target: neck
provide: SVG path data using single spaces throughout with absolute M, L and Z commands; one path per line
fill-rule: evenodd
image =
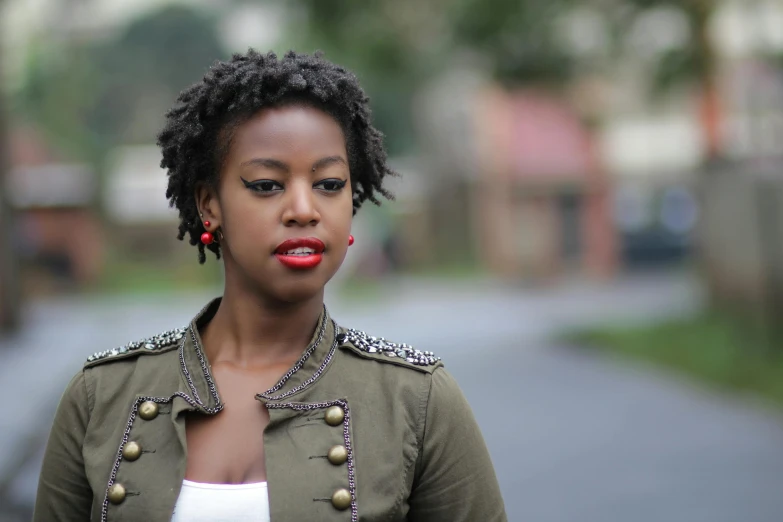
M 250 291 L 247 286 L 239 287 L 227 284 L 217 312 L 201 334 L 206 354 L 211 363 L 230 362 L 242 366 L 274 364 L 291 361 L 299 357 L 308 345 L 317 326 L 323 307 L 323 290 L 308 300 L 295 303 L 285 303 L 270 300 Z

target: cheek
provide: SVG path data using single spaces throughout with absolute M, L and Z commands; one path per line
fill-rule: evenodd
M 225 225 L 230 234 L 240 241 L 244 238 L 256 240 L 269 235 L 275 230 L 275 226 L 279 221 L 279 213 L 276 205 L 267 203 L 256 197 L 249 197 L 239 193 L 238 197 L 234 197 L 224 208 L 224 219 Z
M 352 194 L 349 192 L 347 198 L 341 198 L 339 209 L 336 213 L 337 218 L 336 220 L 341 231 L 345 232 L 347 234 L 351 228 L 353 217 L 353 211 Z

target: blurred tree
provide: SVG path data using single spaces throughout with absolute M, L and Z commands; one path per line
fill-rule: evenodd
M 17 270 L 18 265 L 17 250 L 14 243 L 15 220 L 14 212 L 10 203 L 7 190 L 0 190 L 0 333 L 8 333 L 18 330 L 21 320 L 21 309 L 19 280 Z M 6 111 L 4 83 L 0 77 L 0 188 L 5 186 L 10 167 L 10 159 L 7 130 L 8 122 Z M 0 45 L 0 72 L 3 71 L 3 63 L 2 48 Z M 4 0 L 0 0 L 0 12 L 3 8 Z
M 165 112 L 171 107 L 178 93 L 201 77 L 215 60 L 226 58 L 227 54 L 218 39 L 215 19 L 203 13 L 183 6 L 173 5 L 133 21 L 116 41 L 95 49 L 96 63 L 101 75 L 100 95 L 95 106 L 96 110 L 92 117 L 97 131 L 106 133 L 114 139 L 126 143 L 151 142 L 162 126 Z
M 562 46 L 562 34 L 557 29 L 557 24 L 563 14 L 576 5 L 575 0 L 531 0 L 522 2 L 518 0 L 500 0 L 490 3 L 479 0 L 460 0 L 454 4 L 452 13 L 454 37 L 457 43 L 479 51 L 491 61 L 495 76 L 502 82 L 509 85 L 542 83 L 554 86 L 562 84 L 571 77 L 575 64 Z
M 575 0 L 533 0 L 526 2 L 503 0 L 490 4 L 476 0 L 404 0 L 385 2 L 299 0 L 291 5 L 291 12 L 305 12 L 305 22 L 295 16 L 285 39 L 300 50 L 323 49 L 327 57 L 356 71 L 371 97 L 377 125 L 388 134 L 387 144 L 392 155 L 410 151 L 416 144 L 410 112 L 411 101 L 418 88 L 429 78 L 450 65 L 450 58 L 463 50 L 479 51 L 499 79 L 507 83 L 540 82 L 563 83 L 574 65 L 560 47 L 554 26 L 561 12 L 574 4 Z M 51 141 L 73 156 L 97 162 L 105 150 L 117 142 L 149 142 L 178 90 L 198 78 L 213 60 L 227 55 L 216 36 L 216 21 L 201 12 L 174 5 L 149 14 L 131 23 L 119 37 L 110 41 L 82 42 L 74 39 L 53 58 L 51 46 L 44 44 L 33 54 L 21 98 L 23 110 L 41 124 Z
M 569 76 L 573 64 L 559 44 L 554 26 L 563 11 L 574 4 L 576 0 L 500 0 L 490 3 L 479 0 L 409 0 L 369 2 L 358 0 L 345 0 L 341 2 L 323 2 L 319 0 L 300 0 L 296 5 L 306 13 L 306 29 L 299 31 L 302 45 L 310 50 L 323 49 L 329 58 L 344 64 L 357 72 L 371 97 L 378 126 L 388 134 L 388 147 L 393 154 L 411 149 L 415 143 L 410 111 L 411 101 L 417 89 L 434 75 L 453 65 L 452 58 L 464 51 L 478 52 L 496 78 L 507 84 L 532 83 L 562 84 Z
M 218 41 L 215 20 L 203 13 L 183 6 L 173 5 L 148 14 L 132 22 L 115 39 L 83 41 L 73 37 L 56 55 L 45 42 L 33 53 L 28 67 L 24 88 L 20 91 L 17 106 L 43 130 L 49 140 L 73 158 L 99 164 L 105 152 L 117 143 L 150 143 L 162 125 L 165 112 L 173 103 L 178 92 L 202 76 L 211 63 L 227 54 Z
M 391 154 L 403 153 L 415 147 L 410 111 L 411 101 L 416 90 L 431 74 L 438 70 L 439 63 L 449 52 L 450 26 L 443 13 L 448 4 L 447 0 L 400 0 L 396 2 L 367 2 L 359 0 L 347 0 L 340 2 L 323 2 L 319 0 L 299 0 L 295 7 L 305 13 L 305 28 L 301 29 L 300 21 L 296 19 L 294 26 L 297 30 L 292 43 L 299 49 L 310 51 L 323 50 L 328 58 L 356 72 L 371 99 L 375 122 L 387 135 L 387 146 Z
M 696 84 L 700 94 L 700 116 L 707 149 L 706 153 L 708 161 L 717 160 L 720 155 L 720 105 L 716 79 L 716 53 L 709 34 L 709 24 L 712 16 L 717 9 L 718 0 L 597 0 L 597 4 L 609 15 L 613 22 L 615 35 L 623 35 L 636 20 L 652 11 L 667 8 L 679 11 L 685 16 L 689 30 L 689 39 L 684 45 L 664 51 L 658 58 L 652 82 L 650 86 L 653 93 L 659 93 L 686 82 Z M 624 48 L 625 44 L 622 38 L 615 38 L 620 48 Z
M 457 40 L 483 52 L 487 56 L 493 58 L 496 75 L 505 83 L 517 83 L 544 82 L 552 86 L 568 81 L 579 68 L 584 68 L 586 63 L 578 63 L 563 49 L 563 34 L 558 25 L 563 16 L 576 8 L 590 6 L 597 8 L 609 23 L 610 39 L 615 41 L 615 53 L 624 53 L 628 50 L 627 41 L 630 28 L 643 17 L 666 8 L 680 12 L 686 17 L 690 39 L 683 45 L 667 49 L 657 57 L 650 87 L 651 94 L 662 93 L 685 82 L 692 82 L 698 86 L 701 96 L 701 117 L 709 158 L 715 158 L 719 153 L 719 103 L 715 77 L 716 59 L 709 35 L 709 21 L 716 8 L 717 0 L 591 0 L 587 2 L 572 0 L 533 0 L 522 2 L 515 0 L 498 0 L 490 4 L 479 0 L 461 0 L 455 3 L 454 33 Z
M 47 42 L 41 42 L 31 50 L 23 87 L 16 95 L 14 106 L 17 120 L 32 122 L 50 145 L 64 153 L 71 160 L 96 161 L 101 134 L 89 126 L 100 87 L 100 73 L 91 63 L 92 51 L 86 44 L 63 45 L 54 57 Z
M 428 79 L 452 64 L 451 58 L 465 50 L 478 51 L 498 80 L 506 84 L 543 83 L 553 87 L 569 81 L 577 67 L 585 67 L 564 49 L 559 23 L 564 14 L 586 3 L 575 0 L 500 0 L 490 3 L 474 0 L 401 0 L 389 2 L 299 0 L 288 5 L 293 16 L 285 36 L 286 42 L 301 50 L 324 49 L 327 57 L 356 71 L 372 99 L 376 122 L 387 134 L 391 154 L 403 153 L 416 147 L 410 108 L 415 91 Z M 46 128 L 50 137 L 78 157 L 93 159 L 114 142 L 150 141 L 178 90 L 198 78 L 212 61 L 226 55 L 216 35 L 216 21 L 201 12 L 181 6 L 170 6 L 132 22 L 118 38 L 95 44 L 75 42 L 61 52 L 60 60 L 51 60 L 51 48 L 43 47 L 31 59 L 24 96 L 24 109 Z M 669 7 L 683 11 L 691 24 L 693 44 L 666 51 L 659 57 L 653 83 L 660 91 L 689 79 L 701 83 L 704 94 L 704 120 L 709 144 L 717 143 L 713 53 L 707 37 L 707 25 L 715 0 L 590 0 L 613 24 L 614 34 L 626 33 L 633 21 L 654 9 Z

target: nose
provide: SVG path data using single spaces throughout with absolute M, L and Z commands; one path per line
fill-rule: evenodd
M 301 226 L 314 225 L 320 222 L 320 215 L 316 207 L 313 190 L 309 183 L 294 183 L 290 184 L 286 191 L 285 206 L 282 216 L 283 223 L 287 226 Z

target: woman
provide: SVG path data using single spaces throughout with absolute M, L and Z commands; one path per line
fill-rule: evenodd
M 187 327 L 91 356 L 71 382 L 59 405 L 44 459 L 34 521 L 369 521 L 501 521 L 506 519 L 495 475 L 478 427 L 457 385 L 435 355 L 337 326 L 323 305 L 324 286 L 340 267 L 349 246 L 352 215 L 368 200 L 378 204 L 378 196 L 391 197 L 382 184 L 390 174 L 380 134 L 371 124 L 368 100 L 353 74 L 319 57 L 290 52 L 281 59 L 252 52 L 214 65 L 203 80 L 182 92 L 158 139 L 169 178 L 167 196 L 180 213 L 179 238 L 189 237 L 203 263 L 207 249 L 223 260 L 226 280 L 223 296 L 206 305 Z

